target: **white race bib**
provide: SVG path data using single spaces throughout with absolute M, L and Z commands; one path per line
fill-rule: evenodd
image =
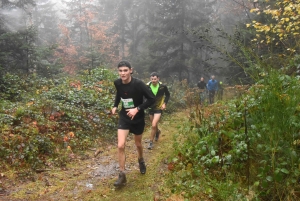
M 123 106 L 125 109 L 132 108 L 134 107 L 134 103 L 132 98 L 124 99 L 121 98 L 121 100 L 123 104 Z

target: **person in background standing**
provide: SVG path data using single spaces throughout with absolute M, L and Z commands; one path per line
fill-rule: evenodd
M 118 187 L 123 185 L 127 182 L 125 172 L 125 147 L 126 139 L 129 133 L 133 133 L 138 155 L 138 161 L 141 174 L 146 174 L 146 167 L 145 162 L 143 157 L 142 136 L 144 131 L 145 123 L 145 115 L 144 110 L 154 103 L 155 99 L 154 95 L 148 88 L 144 82 L 131 76 L 132 72 L 131 64 L 127 61 L 121 61 L 118 65 L 118 71 L 120 78 L 114 81 L 114 84 L 116 89 L 116 93 L 114 105 L 112 109 L 112 114 L 116 113 L 119 103 L 122 102 L 122 108 L 119 113 L 118 132 L 118 158 L 120 171 L 118 179 L 114 184 L 114 186 Z M 144 103 L 144 96 L 147 99 Z
M 204 82 L 204 77 L 201 77 L 199 82 L 197 84 L 198 89 L 199 87 L 200 93 L 200 104 L 202 105 L 205 99 L 205 95 L 207 90 L 207 85 L 205 81 Z
M 223 87 L 223 83 L 224 82 L 220 81 L 218 87 L 218 100 L 222 100 L 223 96 L 224 86 Z
M 218 89 L 218 83 L 216 79 L 215 81 L 215 77 L 216 76 L 212 75 L 210 80 L 208 82 L 207 87 L 209 94 L 209 103 L 212 104 L 214 103 L 214 99 L 215 93 Z
M 163 110 L 166 109 L 166 106 L 170 97 L 170 94 L 168 89 L 167 86 L 159 82 L 159 77 L 158 73 L 154 72 L 150 74 L 150 79 L 151 81 L 147 83 L 147 84 L 149 88 L 155 96 L 155 103 L 149 107 L 149 115 L 151 123 L 151 129 L 150 142 L 148 148 L 148 149 L 152 149 L 153 147 L 153 142 L 155 136 L 155 141 L 158 141 L 161 132 L 158 128 L 158 123 L 161 117 L 162 113 Z

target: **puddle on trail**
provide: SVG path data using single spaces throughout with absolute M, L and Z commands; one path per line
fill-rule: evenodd
M 118 162 L 114 160 L 110 157 L 109 156 L 105 157 L 102 156 L 95 159 L 94 163 L 87 166 L 86 169 L 88 170 L 87 173 L 89 175 L 87 179 L 77 181 L 74 187 L 74 189 L 69 192 L 65 192 L 65 194 L 67 194 L 75 200 L 82 200 L 82 198 L 79 198 L 83 191 L 84 192 L 89 192 L 97 188 L 99 188 L 99 182 L 103 183 L 107 183 L 107 178 L 116 177 L 119 171 L 119 167 Z M 53 194 L 53 195 L 49 197 L 54 200 L 61 201 L 65 199 L 57 196 L 60 196 L 57 194 L 58 195 Z
M 118 171 L 118 166 L 119 168 L 118 162 L 115 161 L 108 157 L 106 158 L 104 158 L 97 162 L 97 163 L 92 169 L 94 170 L 89 173 L 89 174 L 94 177 L 98 177 L 102 178 L 107 177 L 112 175 L 116 175 Z

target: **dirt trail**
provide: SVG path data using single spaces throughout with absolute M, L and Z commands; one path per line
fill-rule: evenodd
M 101 152 L 94 158 L 94 150 L 88 150 L 84 155 L 80 156 L 74 155 L 72 162 L 62 169 L 50 169 L 34 176 L 34 181 L 21 183 L 13 180 L 14 176 L 8 173 L 4 175 L 5 179 L 1 179 L 2 183 L 6 181 L 7 193 L 0 195 L 0 201 L 29 201 L 33 200 L 42 201 L 52 201 L 78 200 L 80 201 L 91 200 L 132 201 L 164 200 L 171 195 L 165 184 L 165 177 L 169 172 L 167 163 L 167 159 L 173 151 L 173 138 L 177 131 L 177 126 L 183 121 L 184 115 L 181 113 L 175 113 L 171 115 L 164 114 L 162 121 L 159 126 L 162 132 L 159 141 L 154 144 L 154 150 L 147 149 L 150 132 L 150 127 L 146 128 L 143 138 L 144 146 L 144 156 L 148 170 L 144 176 L 139 173 L 136 151 L 132 135 L 128 136 L 128 140 L 126 146 L 126 161 L 127 185 L 120 189 L 115 189 L 113 184 L 117 177 L 118 172 L 117 153 L 116 144 L 107 145 L 100 147 Z

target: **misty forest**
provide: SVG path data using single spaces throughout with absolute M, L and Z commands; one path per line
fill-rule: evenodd
M 242 200 L 283 201 L 300 201 L 300 0 L 0 0 L 0 201 L 50 200 L 154 200 L 181 201 L 185 200 L 230 201 Z M 151 151 L 146 146 L 150 136 L 151 124 L 147 114 L 143 142 L 147 172 L 144 176 L 139 173 L 136 152 L 132 135 L 127 136 L 126 159 L 127 184 L 122 189 L 115 189 L 112 185 L 118 174 L 117 141 L 117 129 L 118 115 L 111 114 L 116 92 L 114 82 L 118 77 L 117 65 L 122 60 L 128 60 L 133 68 L 132 76 L 148 83 L 151 72 L 157 72 L 162 83 L 168 86 L 171 96 L 159 125 L 162 135 Z M 207 92 L 203 92 L 196 86 L 202 76 L 208 82 L 213 74 L 218 83 L 218 89 L 213 103 L 208 101 Z

